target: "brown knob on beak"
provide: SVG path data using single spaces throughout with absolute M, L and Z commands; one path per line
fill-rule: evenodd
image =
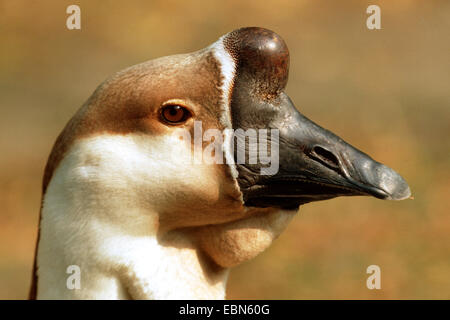
M 224 42 L 226 48 L 236 62 L 238 76 L 245 79 L 249 85 L 253 87 L 259 95 L 265 98 L 272 98 L 277 96 L 281 90 L 285 88 L 288 79 L 289 63 L 289 51 L 283 39 L 278 35 L 272 31 L 266 29 L 254 27 L 249 27 L 236 30 L 227 35 Z

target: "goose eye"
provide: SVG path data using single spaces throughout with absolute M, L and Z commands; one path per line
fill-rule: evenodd
M 185 108 L 179 105 L 166 105 L 168 106 L 164 106 L 161 113 L 163 120 L 170 124 L 179 124 L 184 122 L 189 118 L 191 117 L 191 113 Z

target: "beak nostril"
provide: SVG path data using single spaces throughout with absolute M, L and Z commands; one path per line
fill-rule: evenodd
M 322 147 L 318 146 L 314 146 L 316 147 L 313 147 L 312 152 L 311 151 L 312 156 L 321 162 L 325 165 L 332 168 L 333 169 L 338 169 L 340 168 L 340 164 L 338 158 L 331 152 Z

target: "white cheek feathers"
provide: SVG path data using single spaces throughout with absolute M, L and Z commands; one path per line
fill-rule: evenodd
M 205 214 L 193 211 L 191 216 L 180 217 L 177 212 L 172 212 L 178 200 L 180 206 L 195 208 L 196 204 L 219 198 L 219 187 L 212 175 L 211 166 L 205 167 L 197 166 L 187 168 L 182 160 L 190 152 L 170 137 L 150 140 L 141 135 L 101 136 L 83 139 L 73 145 L 58 167 L 48 187 L 42 211 L 41 232 L 37 261 L 39 266 L 38 273 L 39 283 L 37 297 L 41 299 L 117 299 L 130 298 L 147 299 L 210 298 L 224 298 L 224 282 L 214 286 L 208 286 L 193 275 L 203 275 L 203 262 L 198 260 L 198 253 L 188 237 L 171 235 L 172 239 L 160 238 L 162 220 L 166 229 L 179 225 L 199 224 L 207 218 Z M 83 278 L 81 290 L 70 290 L 66 287 L 67 267 L 71 265 L 80 266 Z M 221 271 L 210 276 L 226 279 L 227 272 Z M 170 150 L 179 146 L 177 156 Z M 192 273 L 181 277 L 183 271 Z M 192 262 L 186 269 L 186 261 Z M 168 245 L 160 245 L 164 240 Z M 179 248 L 173 245 L 181 243 Z

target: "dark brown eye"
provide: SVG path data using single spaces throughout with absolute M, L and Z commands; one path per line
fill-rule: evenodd
M 179 105 L 166 105 L 168 106 L 164 106 L 161 113 L 163 120 L 170 124 L 179 124 L 184 122 L 191 117 L 191 113 L 185 108 Z

